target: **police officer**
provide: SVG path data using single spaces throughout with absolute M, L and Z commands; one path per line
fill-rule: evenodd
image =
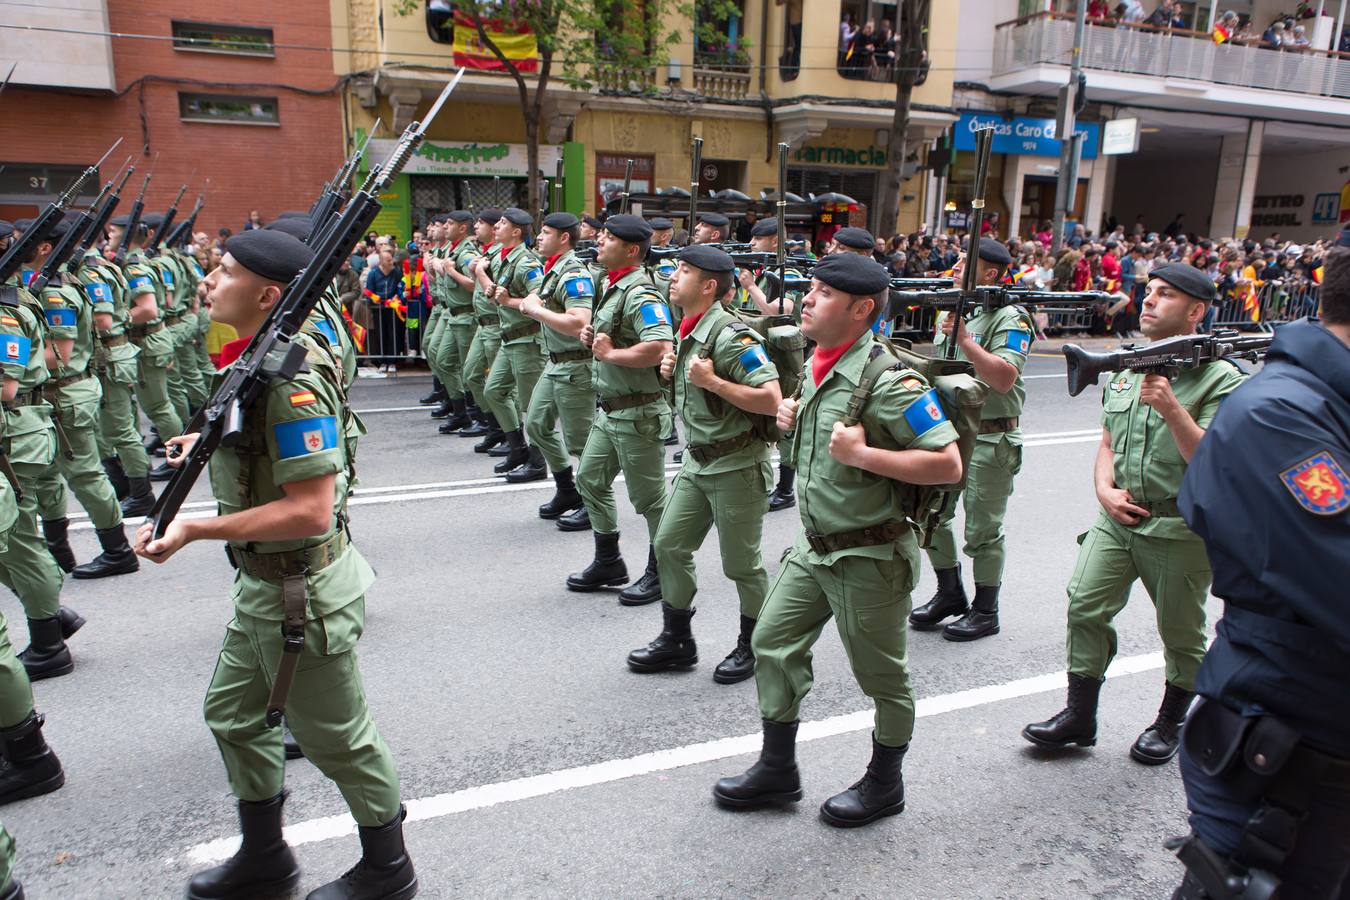
M 1141 580 L 1153 602 L 1166 662 L 1166 691 L 1156 721 L 1137 738 L 1129 753 L 1138 762 L 1157 765 L 1169 761 L 1177 751 L 1179 729 L 1193 697 L 1195 675 L 1205 651 L 1205 608 L 1211 570 L 1203 542 L 1185 527 L 1175 503 L 1186 466 L 1222 402 L 1244 379 L 1236 367 L 1224 361 L 1182 371 L 1174 381 L 1161 374 L 1140 374 L 1127 370 L 1111 375 L 1103 394 L 1102 435 L 1093 476 L 1100 510 L 1094 526 L 1080 537 L 1079 559 L 1068 585 L 1067 664 L 1069 684 L 1067 708 L 1047 721 L 1027 725 L 1022 735 L 1039 746 L 1058 747 L 1095 745 L 1098 692 L 1117 645 L 1113 619 L 1126 604 L 1134 580 Z M 1153 270 L 1142 310 L 1141 327 L 1150 341 L 1195 333 L 1217 293 L 1209 275 L 1184 263 L 1172 263 Z
M 477 326 L 464 362 L 463 377 L 466 388 L 473 396 L 483 415 L 473 426 L 461 429 L 460 437 L 483 437 L 474 447 L 475 452 L 486 453 L 506 440 L 494 413 L 489 410 L 485 396 L 485 382 L 501 344 L 499 311 L 484 285 L 490 283 L 493 255 L 499 256 L 499 248 L 495 241 L 495 228 L 502 216 L 502 209 L 488 208 L 479 212 L 474 226 L 478 251 L 471 258 L 466 273 L 471 279 L 473 313 Z
M 579 220 L 568 212 L 554 212 L 544 218 L 536 248 L 544 256 L 543 281 L 538 290 L 518 302 L 517 309 L 523 315 L 542 324 L 548 363 L 530 401 L 524 429 L 531 445 L 540 452 L 555 480 L 555 495 L 538 509 L 540 518 L 554 520 L 575 511 L 574 523 L 579 526 L 585 504 L 575 485 L 571 456 L 580 457 L 595 415 L 595 396 L 591 375 L 591 353 L 580 341 L 581 331 L 591 323 L 594 283 L 586 265 L 576 256 L 573 248 L 579 237 Z M 516 483 L 532 480 L 530 472 L 513 471 L 507 474 L 507 482 Z M 585 517 L 585 527 L 589 529 L 589 516 Z M 555 430 L 560 422 L 562 435 Z
M 934 630 L 949 616 L 961 617 L 941 627 L 944 638 L 951 641 L 970 641 L 999 632 L 998 601 L 1005 559 L 1003 520 L 1015 478 L 1023 463 L 1020 417 L 1026 394 L 1022 372 L 1029 354 L 1034 332 L 1028 311 L 1014 304 L 987 311 L 977 303 L 964 322 L 955 322 L 949 314 L 942 317 L 934 343 L 937 355 L 943 355 L 948 341 L 957 342 L 957 358 L 971 361 L 978 379 L 990 387 L 962 498 L 965 512 L 965 554 L 973 559 L 975 595 L 973 604 L 969 603 L 963 586 L 953 527 L 955 501 L 949 503 L 935 531 L 928 556 L 938 578 L 938 589 L 930 602 L 915 609 L 908 620 L 918 630 Z M 977 284 L 999 284 L 1012 261 L 1006 246 L 995 240 L 983 237 L 979 242 Z M 970 264 L 966 254 L 952 272 L 959 281 L 964 264 Z
M 606 268 L 603 286 L 593 308 L 592 322 L 578 336 L 593 352 L 592 381 L 602 407 L 591 428 L 578 468 L 577 483 L 594 530 L 595 556 L 583 571 L 569 575 L 565 584 L 572 591 L 592 591 L 626 582 L 628 570 L 619 550 L 618 522 L 612 484 L 621 470 L 635 510 L 646 519 L 650 539 L 655 536 L 665 502 L 663 437 L 671 430 L 670 410 L 659 374 L 660 361 L 674 348 L 669 310 L 641 267 L 652 231 L 649 223 L 637 216 L 620 214 L 609 217 L 600 236 L 597 261 Z M 653 547 L 643 576 L 619 594 L 623 605 L 646 604 L 662 598 Z
M 628 667 L 642 674 L 696 665 L 698 652 L 690 628 L 697 585 L 693 554 L 702 545 L 710 527 L 716 525 L 724 575 L 736 585 L 740 603 L 740 635 L 734 650 L 715 668 L 714 681 L 729 684 L 745 680 L 755 673 L 751 637 L 767 591 L 767 578 L 760 549 L 765 503 L 772 480 L 768 446 L 751 415 L 775 415 L 781 396 L 777 373 L 757 335 L 722 306 L 735 291 L 734 262 L 723 250 L 696 244 L 679 253 L 679 266 L 671 282 L 671 295 L 684 311 L 677 352 L 666 353 L 661 365 L 662 379 L 673 380 L 676 406 L 685 424 L 688 444 L 656 531 L 654 545 L 663 588 L 663 628 L 655 640 L 628 655 Z
M 441 434 L 458 433 L 471 427 L 483 414 L 470 391 L 466 362 L 478 326 L 473 307 L 474 284 L 469 269 L 482 250 L 471 230 L 474 215 L 461 209 L 447 213 L 444 225 L 447 243 L 437 268 L 444 285 L 445 309 L 440 340 L 436 348 L 437 364 L 445 379 L 450 414 L 438 429 Z
M 827 255 L 837 253 L 848 253 L 872 258 L 875 247 L 875 239 L 867 229 L 857 227 L 844 227 L 835 232 L 826 250 Z
M 761 757 L 745 774 L 719 780 L 713 794 L 724 807 L 745 808 L 801 799 L 802 791 L 794 750 L 800 704 L 812 685 L 811 648 L 824 626 L 833 616 L 860 688 L 877 704 L 872 757 L 865 778 L 824 802 L 820 813 L 827 823 L 843 827 L 862 825 L 905 808 L 901 765 L 914 727 L 914 699 L 907 673 L 904 620 L 918 575 L 919 554 L 916 533 L 906 522 L 893 481 L 937 485 L 957 481 L 962 471 L 956 430 L 944 416 L 934 393 L 918 373 L 898 365 L 880 373 L 859 413 L 860 423 L 846 427 L 842 420 L 879 347 L 870 329 L 887 303 L 888 274 L 877 262 L 845 253 L 825 257 L 814 267 L 811 291 L 803 298 L 802 329 L 818 346 L 806 370 L 801 400 L 784 399 L 778 414 L 779 428 L 793 433 L 797 467 L 802 473 L 800 514 L 804 529 L 784 558 L 759 619 L 752 640 L 764 737 Z
M 311 899 L 412 897 L 417 880 L 402 841 L 403 812 L 393 760 L 367 709 L 354 651 L 364 623 L 364 596 L 375 574 L 350 541 L 344 513 L 352 475 L 341 422 L 348 412 L 337 361 L 328 349 L 302 332 L 296 339 L 307 349 L 307 369 L 290 379 L 274 379 L 245 415 L 242 440 L 213 454 L 209 470 L 221 515 L 208 519 L 176 519 L 158 540 L 148 522 L 137 536 L 137 553 L 161 564 L 193 540 L 224 540 L 237 571 L 234 591 L 235 609 L 205 703 L 206 722 L 215 734 L 239 808 L 243 843 L 238 853 L 222 865 L 196 874 L 187 890 L 190 898 L 249 896 L 292 888 L 300 876 L 296 859 L 281 835 L 284 773 L 281 731 L 268 728 L 265 719 L 283 645 L 283 621 L 303 622 L 303 647 L 285 715 L 310 760 L 339 786 L 358 825 L 363 860 L 343 877 L 309 894 Z M 313 259 L 311 251 L 296 238 L 278 231 L 248 230 L 227 240 L 223 262 L 206 279 L 213 319 L 233 326 L 241 337 L 221 350 L 226 370 L 256 332 L 290 280 Z M 168 440 L 169 447 L 190 451 L 195 434 Z
M 1320 294 L 1322 321 L 1304 320 L 1278 327 L 1262 371 L 1233 393 L 1212 422 L 1183 479 L 1179 504 L 1184 521 L 1204 540 L 1214 567 L 1214 590 L 1225 606 L 1195 685 L 1201 697 L 1185 726 L 1180 761 L 1193 832 L 1178 850 L 1189 871 L 1176 896 L 1182 900 L 1235 897 L 1245 889 L 1277 888 L 1279 897 L 1345 898 L 1350 887 L 1350 694 L 1345 687 L 1350 658 L 1350 456 L 1350 242 L 1343 233 L 1340 245 L 1327 251 Z

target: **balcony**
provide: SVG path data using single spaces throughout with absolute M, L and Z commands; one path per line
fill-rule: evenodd
M 751 75 L 747 72 L 740 72 L 717 68 L 702 68 L 694 66 L 694 84 L 696 93 L 707 98 L 717 100 L 737 100 L 745 98 L 750 93 Z
M 1082 50 L 1082 63 L 1087 73 L 1091 99 L 1116 103 L 1146 102 L 1182 110 L 1267 115 L 1278 110 L 1282 116 L 1339 125 L 1350 110 L 1350 57 L 1334 53 L 1281 51 L 1253 45 L 1217 44 L 1209 34 L 1179 29 L 1159 29 L 1143 26 L 1088 25 Z M 996 26 L 992 89 L 1049 94 L 1065 83 L 1072 53 L 1074 23 L 1071 15 L 1044 12 Z

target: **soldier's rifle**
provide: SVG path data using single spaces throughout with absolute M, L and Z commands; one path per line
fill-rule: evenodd
M 141 224 L 144 207 L 144 200 L 158 157 L 158 152 L 151 164 L 150 170 L 146 174 L 139 192 L 132 205 L 128 218 L 128 223 L 114 257 L 114 263 L 120 266 L 125 264 L 129 250 L 129 245 L 135 238 Z
M 703 141 L 702 137 L 694 137 L 692 141 L 689 212 L 687 222 L 687 244 L 694 244 L 694 232 L 697 222 L 697 206 L 700 181 Z
M 634 166 L 634 160 L 630 158 L 626 160 L 625 167 L 625 172 L 620 201 L 620 214 L 629 214 L 630 205 L 631 187 Z
M 977 298 L 975 290 L 978 285 L 978 260 L 985 202 L 985 193 L 992 148 L 993 128 L 982 128 L 975 131 L 976 155 L 975 175 L 971 205 L 969 234 L 970 238 L 967 260 L 962 273 L 961 290 L 950 314 L 955 317 L 955 330 L 963 322 L 968 304 Z M 944 348 L 944 358 L 951 360 L 956 358 L 957 349 L 956 334 L 954 329 L 951 340 L 946 342 Z
M 1066 344 L 1062 349 L 1066 359 L 1068 389 L 1071 396 L 1077 396 L 1089 385 L 1096 385 L 1101 373 L 1128 369 L 1141 374 L 1161 374 L 1173 380 L 1180 372 L 1223 359 L 1257 362 L 1264 358 L 1274 337 L 1273 333 L 1245 334 L 1234 331 L 1224 331 L 1215 333 L 1184 335 L 1160 340 L 1141 347 L 1126 345 L 1115 351 L 1098 353 L 1086 350 L 1075 344 Z
M 31 293 L 40 297 L 43 290 L 54 280 L 61 285 L 60 274 L 62 268 L 72 257 L 79 244 L 79 237 L 95 217 L 95 210 L 102 206 L 115 187 L 113 182 L 107 182 L 104 186 L 91 207 L 81 212 L 56 242 L 40 269 L 32 278 L 28 287 Z
M 778 176 L 776 206 L 777 223 L 776 269 L 778 277 L 776 286 L 778 303 L 778 314 L 783 316 L 786 291 L 787 266 L 786 195 L 787 167 L 789 145 L 783 141 L 777 145 L 778 151 Z
M 69 261 L 69 270 L 75 275 L 83 265 L 86 254 L 103 233 L 106 225 L 118 205 L 121 193 L 136 167 L 130 163 L 134 157 L 128 157 L 123 174 L 97 208 L 77 238 L 77 246 Z
M 188 187 L 188 183 L 183 183 L 180 188 L 172 203 L 166 211 L 154 234 L 148 239 L 146 247 L 149 254 L 157 257 L 159 250 L 159 246 L 164 236 L 168 234 L 176 219 L 178 206 Z M 191 175 L 195 176 L 195 169 Z
M 175 225 L 174 230 L 165 238 L 165 245 L 171 248 L 186 243 L 186 239 L 192 234 L 197 217 L 204 207 L 204 190 L 198 197 L 188 217 Z
M 310 211 L 311 231 L 311 247 L 316 237 L 328 224 L 332 216 L 343 204 L 351 179 L 356 172 L 375 132 L 379 129 L 381 122 L 378 118 L 360 145 L 353 151 L 340 167 L 333 180 L 327 184 Z

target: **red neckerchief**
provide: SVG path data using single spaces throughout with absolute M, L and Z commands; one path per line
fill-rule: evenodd
M 218 368 L 223 369 L 240 357 L 251 341 L 251 336 L 230 341 L 223 344 L 220 350 Z
M 511 247 L 504 246 L 501 248 L 501 252 L 500 259 L 504 262 L 506 258 L 510 251 L 515 248 Z
M 611 287 L 619 280 L 637 269 L 636 265 L 620 269 L 608 271 L 607 276 L 608 285 Z
M 833 348 L 828 349 L 817 347 L 812 356 L 812 372 L 814 383 L 818 387 L 827 376 L 833 367 L 838 361 L 854 343 L 850 342 Z
M 544 264 L 544 272 L 547 274 L 560 257 L 565 253 L 560 252 L 547 259 Z
M 465 238 L 461 238 L 456 240 L 452 242 L 447 252 L 449 253 L 453 253 L 457 247 Z
M 681 320 L 679 331 L 679 335 L 681 339 L 687 338 L 697 324 L 706 313 L 695 316 L 687 316 Z

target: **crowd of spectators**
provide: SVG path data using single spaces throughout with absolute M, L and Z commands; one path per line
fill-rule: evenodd
M 1260 47 L 1289 52 L 1307 52 L 1314 49 L 1309 32 L 1309 27 L 1301 23 L 1315 17 L 1314 12 L 1309 8 L 1299 16 L 1281 14 L 1262 29 L 1249 17 L 1230 10 L 1222 12 L 1211 26 L 1211 32 L 1216 42 Z M 1146 11 L 1141 0 L 1126 0 L 1120 3 L 1109 0 L 1087 0 L 1087 16 L 1089 24 L 1097 27 L 1142 26 L 1158 29 L 1192 29 L 1196 24 L 1187 18 L 1185 7 L 1175 0 L 1160 0 L 1151 11 Z M 1342 52 L 1350 51 L 1350 31 L 1344 31 L 1336 47 L 1319 49 L 1336 49 Z M 1076 11 L 1076 2 L 1066 2 L 1064 12 Z

